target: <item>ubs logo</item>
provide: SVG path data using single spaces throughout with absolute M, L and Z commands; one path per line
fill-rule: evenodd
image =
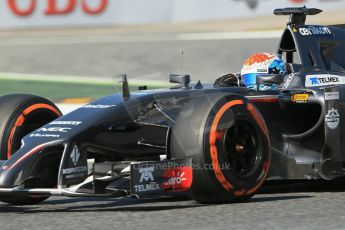
M 49 16 L 52 15 L 67 15 L 73 12 L 78 6 L 79 1 L 75 0 L 46 0 L 45 3 L 46 3 L 45 7 L 44 14 Z M 26 17 L 32 15 L 37 7 L 38 0 L 28 0 L 24 1 L 14 0 L 7 0 L 7 5 L 11 12 L 17 16 Z M 108 0 L 92 0 L 94 1 L 86 0 L 81 0 L 81 10 L 86 14 L 93 15 L 97 15 L 103 13 L 106 9 L 108 4 Z

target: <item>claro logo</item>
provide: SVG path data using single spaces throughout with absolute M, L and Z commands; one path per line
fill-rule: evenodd
M 82 11 L 86 14 L 93 15 L 97 15 L 103 13 L 106 9 L 108 5 L 108 0 L 6 0 L 8 8 L 14 15 L 22 17 L 26 17 L 32 15 L 36 8 L 39 1 L 45 2 L 45 9 L 43 13 L 46 15 L 67 15 L 71 13 L 75 10 L 80 6 Z

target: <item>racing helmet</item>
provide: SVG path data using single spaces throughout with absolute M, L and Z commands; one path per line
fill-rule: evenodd
M 257 76 L 262 75 L 286 75 L 286 70 L 285 63 L 280 55 L 269 53 L 256 53 L 248 58 L 245 62 L 243 67 L 241 71 L 241 80 L 243 84 L 247 87 L 252 89 L 267 90 L 274 90 L 278 88 L 278 85 L 270 84 L 272 85 L 264 84 L 260 84 L 259 87 L 256 83 Z

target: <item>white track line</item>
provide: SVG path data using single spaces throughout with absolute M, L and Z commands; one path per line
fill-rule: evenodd
M 117 43 L 140 42 L 153 42 L 176 41 L 192 41 L 215 40 L 230 40 L 253 39 L 266 39 L 279 38 L 281 35 L 281 31 L 256 31 L 254 32 L 224 32 L 202 33 L 189 33 L 167 34 L 144 34 L 120 35 L 90 36 L 79 36 L 49 37 L 28 37 L 18 38 L 14 37 L 8 38 L 0 38 L 0 46 L 10 46 L 33 45 L 55 45 L 78 44 L 94 44 Z

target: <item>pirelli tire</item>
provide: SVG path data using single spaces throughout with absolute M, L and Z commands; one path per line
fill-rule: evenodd
M 19 148 L 21 144 L 21 140 L 25 135 L 38 128 L 56 119 L 62 115 L 59 109 L 50 101 L 44 98 L 32 95 L 22 94 L 12 94 L 10 95 L 0 96 L 0 160 L 8 160 Z
M 20 148 L 21 140 L 25 135 L 38 128 L 56 119 L 62 115 L 59 109 L 50 101 L 44 98 L 32 95 L 22 94 L 13 94 L 0 97 L 0 156 L 1 160 L 7 160 Z M 37 194 L 33 195 L 25 194 L 9 194 L 0 196 L 0 201 L 16 205 L 31 205 L 42 202 L 47 199 L 50 195 Z
M 237 202 L 246 200 L 255 194 L 265 180 L 269 169 L 271 156 L 268 130 L 260 113 L 250 101 L 242 96 L 236 95 L 207 94 L 193 99 L 186 104 L 176 119 L 172 132 L 170 148 L 172 157 L 179 159 L 192 158 L 193 166 L 193 181 L 191 191 L 191 198 L 203 203 L 214 203 Z

